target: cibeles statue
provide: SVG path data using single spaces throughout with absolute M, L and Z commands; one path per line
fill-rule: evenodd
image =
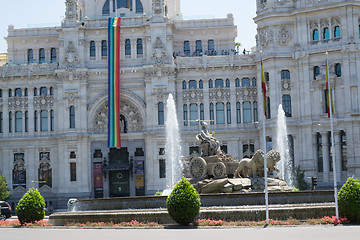
M 196 138 L 201 148 L 202 156 L 209 156 L 222 154 L 222 152 L 220 148 L 220 142 L 209 132 L 207 128 L 208 126 L 206 122 L 202 121 L 200 123 L 202 127 L 202 129 L 200 133 L 196 135 Z

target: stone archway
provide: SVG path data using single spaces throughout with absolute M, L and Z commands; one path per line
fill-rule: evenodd
M 128 133 L 135 132 L 139 132 L 143 130 L 143 120 L 139 111 L 133 103 L 123 98 L 120 102 L 120 113 L 126 120 L 126 132 Z M 93 122 L 93 128 L 95 133 L 103 133 L 107 132 L 108 126 L 108 102 L 105 102 L 100 106 L 96 112 Z M 120 130 L 123 132 L 125 130 Z M 124 124 L 121 125 L 124 126 Z

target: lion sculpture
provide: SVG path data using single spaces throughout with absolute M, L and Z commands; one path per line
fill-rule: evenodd
M 239 165 L 234 174 L 234 178 L 237 177 L 245 178 L 250 177 L 264 177 L 264 152 L 260 149 L 255 152 L 255 153 L 251 159 L 247 158 L 245 158 L 240 161 Z M 279 172 L 279 171 L 275 166 L 278 161 L 280 161 L 280 155 L 278 151 L 274 150 L 270 150 L 266 155 L 267 161 L 267 168 L 268 170 L 275 171 Z
M 237 177 L 245 178 L 250 177 L 254 177 L 258 175 L 259 170 L 264 164 L 264 152 L 260 149 L 255 152 L 255 153 L 251 159 L 247 158 L 242 159 L 239 164 L 239 165 L 234 174 L 234 178 Z

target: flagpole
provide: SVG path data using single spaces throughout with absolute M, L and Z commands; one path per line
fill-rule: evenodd
M 268 196 L 268 192 L 267 173 L 267 163 L 266 154 L 267 150 L 266 141 L 265 122 L 266 118 L 266 108 L 265 110 L 266 102 L 266 86 L 263 68 L 262 55 L 262 50 L 260 50 L 261 70 L 261 76 L 263 95 L 263 136 L 264 156 L 264 177 L 265 191 L 265 195 L 266 215 L 266 224 L 269 225 L 269 211 Z
M 334 189 L 334 193 L 336 209 L 336 218 L 339 219 L 339 215 L 337 193 L 337 179 L 336 162 L 334 142 L 333 123 L 333 102 L 332 97 L 330 80 L 328 75 L 329 71 L 328 66 L 328 52 L 325 53 L 326 57 L 326 70 L 327 72 L 326 77 L 327 79 L 326 80 L 328 92 L 328 100 L 330 117 L 331 135 L 332 158 L 333 165 L 333 169 Z

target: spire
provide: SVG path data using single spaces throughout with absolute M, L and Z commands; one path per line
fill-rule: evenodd
M 165 13 L 164 12 L 164 0 L 153 0 L 152 13 L 153 14 L 152 21 L 155 22 L 164 22 Z
M 65 5 L 66 5 L 66 9 L 64 23 L 65 26 L 75 26 L 78 19 L 78 10 L 77 12 L 78 6 L 78 0 L 66 0 Z

